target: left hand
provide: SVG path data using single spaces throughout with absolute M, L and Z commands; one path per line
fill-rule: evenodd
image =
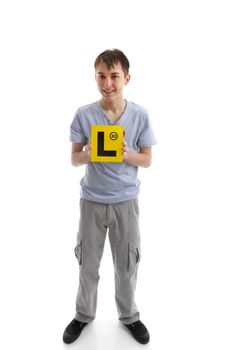
M 129 150 L 127 146 L 127 143 L 124 139 L 122 151 L 123 151 L 123 157 L 126 157 L 127 156 L 127 152 L 129 152 Z
M 123 142 L 123 146 L 122 150 L 123 154 L 123 161 L 128 161 L 129 157 L 130 150 L 127 146 L 127 143 L 124 139 Z M 125 136 L 125 131 L 123 131 L 123 139 Z
M 128 161 L 129 163 L 130 157 L 131 156 L 133 152 L 128 148 L 127 143 L 124 139 L 122 151 L 123 151 L 123 161 Z

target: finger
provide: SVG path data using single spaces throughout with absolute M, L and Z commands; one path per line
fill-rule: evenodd
M 88 146 L 90 152 L 91 150 L 91 139 L 89 139 Z

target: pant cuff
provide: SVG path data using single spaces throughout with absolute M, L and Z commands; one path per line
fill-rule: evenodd
M 77 312 L 75 316 L 75 319 L 79 321 L 80 322 L 89 323 L 93 321 L 94 319 L 94 317 L 90 317 L 82 314 L 78 312 Z
M 128 324 L 127 325 L 135 322 L 140 320 L 140 316 L 139 313 L 134 316 L 129 318 L 128 317 L 124 318 L 120 318 L 119 320 L 124 324 Z

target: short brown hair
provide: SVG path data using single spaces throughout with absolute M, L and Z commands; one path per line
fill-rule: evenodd
M 111 50 L 106 50 L 99 55 L 96 59 L 94 64 L 95 70 L 99 64 L 103 62 L 104 63 L 106 64 L 108 69 L 110 69 L 114 67 L 114 65 L 120 63 L 125 76 L 127 76 L 129 73 L 129 69 L 130 65 L 128 60 L 124 53 L 120 50 L 116 49 L 109 49 Z

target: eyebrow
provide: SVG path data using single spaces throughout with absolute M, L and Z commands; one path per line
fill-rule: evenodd
M 99 75 L 105 75 L 107 73 L 101 72 L 96 73 Z M 112 72 L 109 74 L 116 74 L 120 75 L 120 73 L 118 72 Z

